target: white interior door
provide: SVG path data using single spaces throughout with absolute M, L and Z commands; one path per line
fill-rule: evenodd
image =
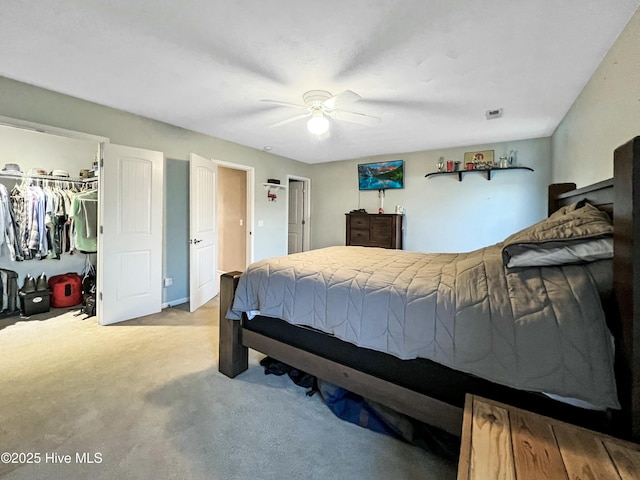
M 216 199 L 217 168 L 213 161 L 206 159 L 195 154 L 191 154 L 190 159 L 190 271 L 190 311 L 192 312 L 217 295 L 219 290 L 218 279 Z
M 101 231 L 98 248 L 98 287 L 99 295 L 98 312 L 100 324 L 106 325 L 160 312 L 162 302 L 163 180 L 164 153 L 117 145 L 107 144 L 104 148 L 100 182 L 100 205 Z
M 304 247 L 304 182 L 295 180 L 289 180 L 289 207 L 288 238 L 288 254 L 302 252 Z

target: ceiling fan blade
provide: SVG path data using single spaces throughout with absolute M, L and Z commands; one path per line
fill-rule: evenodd
M 273 104 L 275 105 L 282 106 L 299 109 L 308 110 L 308 107 L 305 105 L 294 104 L 292 103 L 275 100 L 267 99 L 261 99 L 260 101 Z
M 323 102 L 323 106 L 328 109 L 334 109 L 347 104 L 355 102 L 361 99 L 361 96 L 354 92 L 350 90 L 346 90 L 330 98 Z
M 340 110 L 335 110 L 328 113 L 332 118 L 358 124 L 369 126 L 373 126 L 379 124 L 382 118 L 378 117 L 360 113 L 344 111 Z
M 288 124 L 289 123 L 311 116 L 311 113 L 307 113 L 299 115 L 280 121 L 270 125 L 270 127 L 277 127 Z

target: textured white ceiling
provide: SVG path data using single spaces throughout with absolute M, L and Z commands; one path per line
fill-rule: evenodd
M 552 133 L 639 5 L 640 0 L 301 0 L 23 0 L 2 0 L 0 7 L 0 75 L 1 75 L 260 149 L 269 144 L 277 154 L 310 163 L 545 136 Z M 330 136 L 321 139 L 307 133 L 304 119 L 277 127 L 269 126 L 301 112 L 260 102 L 266 98 L 301 104 L 303 92 L 314 89 L 327 90 L 335 94 L 350 88 L 363 97 L 348 110 L 382 117 L 379 125 L 367 127 L 331 119 Z M 502 119 L 485 120 L 486 109 L 504 108 Z

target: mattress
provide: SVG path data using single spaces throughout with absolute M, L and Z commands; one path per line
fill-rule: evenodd
M 400 359 L 425 358 L 454 369 L 518 389 L 547 393 L 579 399 L 599 408 L 619 408 L 613 371 L 613 346 L 599 299 L 597 288 L 584 265 L 570 265 L 506 269 L 502 255 L 503 245 L 497 245 L 462 254 L 430 254 L 363 247 L 332 247 L 256 262 L 241 276 L 229 318 L 238 318 L 242 312 L 259 312 L 262 316 L 278 318 L 297 325 L 306 325 L 358 346 L 390 354 Z

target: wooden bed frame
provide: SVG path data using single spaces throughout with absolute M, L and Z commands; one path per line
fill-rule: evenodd
M 640 441 L 640 218 L 640 156 L 640 135 L 614 151 L 614 178 L 575 190 L 575 184 L 554 184 L 549 187 L 549 212 L 583 199 L 612 214 L 614 226 L 614 298 L 611 306 L 606 306 L 608 322 L 616 343 L 616 378 L 622 411 L 612 413 L 611 434 Z M 226 313 L 232 303 L 240 272 L 230 272 L 221 276 L 220 312 L 219 371 L 232 378 L 248 369 L 248 347 L 256 350 L 297 368 L 424 422 L 459 436 L 462 422 L 462 408 L 444 402 L 296 347 L 244 328 L 241 321 L 226 319 Z

